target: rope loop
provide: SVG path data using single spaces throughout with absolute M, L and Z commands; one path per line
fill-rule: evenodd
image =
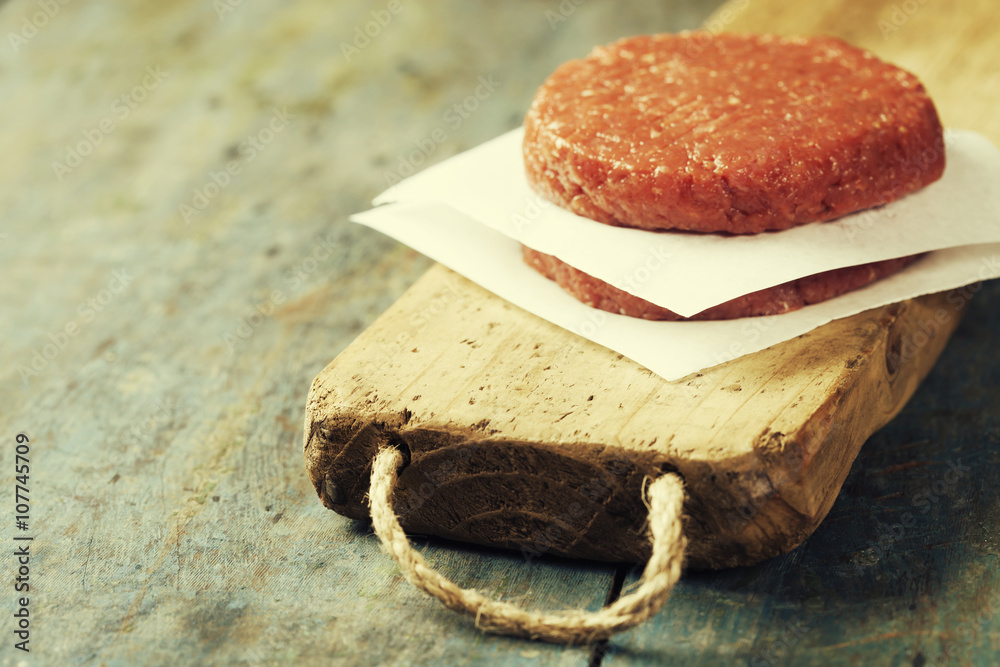
M 683 483 L 678 475 L 665 474 L 648 485 L 649 516 L 648 521 L 652 553 L 635 590 L 596 612 L 577 610 L 553 612 L 529 611 L 511 604 L 486 598 L 475 590 L 461 588 L 428 566 L 424 558 L 410 544 L 392 508 L 391 497 L 403 456 L 394 447 L 384 447 L 377 455 L 373 464 L 369 497 L 374 530 L 384 546 L 398 563 L 406 579 L 453 610 L 473 616 L 477 627 L 487 632 L 564 644 L 584 644 L 602 640 L 647 620 L 662 607 L 680 576 L 686 543 L 682 530 Z

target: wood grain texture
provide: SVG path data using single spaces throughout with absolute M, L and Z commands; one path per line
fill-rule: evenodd
M 312 480 L 324 504 L 351 517 L 364 518 L 368 463 L 377 447 L 389 442 L 405 449 L 411 460 L 399 479 L 404 528 L 484 544 L 607 560 L 642 560 L 647 552 L 642 532 L 645 510 L 638 495 L 643 477 L 677 469 L 687 480 L 691 566 L 722 567 L 751 564 L 795 547 L 819 524 L 832 504 L 862 443 L 901 409 L 940 352 L 962 314 L 945 293 L 874 310 L 824 327 L 800 338 L 675 382 L 665 382 L 631 361 L 522 312 L 444 269 L 435 268 L 316 378 L 307 407 L 305 453 Z M 919 59 L 892 41 L 898 31 L 918 32 L 935 23 L 921 10 L 897 16 L 891 4 L 863 18 L 854 3 L 794 9 L 779 4 L 737 2 L 715 14 L 708 27 L 750 31 L 834 33 L 914 70 L 941 103 L 945 124 L 979 130 L 996 140 L 1000 127 L 987 112 L 1000 97 L 990 59 L 958 57 L 950 40 L 933 39 L 939 32 L 927 33 Z M 954 104 L 960 92 L 944 82 L 960 68 L 966 91 L 977 91 L 970 104 Z M 972 2 L 963 16 L 965 30 L 975 29 L 978 5 Z

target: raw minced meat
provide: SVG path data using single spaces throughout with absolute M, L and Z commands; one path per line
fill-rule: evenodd
M 540 195 L 584 217 L 610 224 L 648 229 L 749 234 L 827 220 L 895 200 L 940 178 L 945 164 L 941 123 L 933 104 L 916 77 L 836 38 L 685 33 L 634 37 L 596 48 L 588 57 L 562 64 L 540 88 L 525 119 L 524 156 L 528 181 Z
M 684 317 L 611 285 L 571 266 L 553 256 L 522 246 L 523 259 L 527 264 L 554 281 L 567 292 L 587 305 L 609 312 L 650 320 L 719 320 L 779 314 L 796 310 L 804 306 L 823 301 L 864 286 L 898 271 L 918 259 L 920 255 L 903 257 L 832 270 L 805 277 L 744 295 L 712 307 L 690 317 Z

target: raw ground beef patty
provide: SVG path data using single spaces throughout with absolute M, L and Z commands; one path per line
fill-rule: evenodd
M 894 200 L 939 179 L 945 166 L 941 123 L 933 104 L 917 77 L 837 39 L 826 37 L 794 38 L 735 34 L 683 33 L 633 37 L 594 49 L 588 57 L 562 64 L 539 89 L 525 120 L 524 156 L 528 182 L 541 196 L 584 217 L 611 224 L 655 230 L 680 230 L 744 234 L 783 229 L 804 223 L 828 220 Z
M 922 255 L 910 256 L 837 269 L 802 278 L 742 296 L 710 308 L 687 318 L 628 293 L 573 267 L 550 255 L 522 246 L 523 259 L 526 263 L 557 283 L 560 287 L 585 304 L 606 311 L 649 320 L 718 320 L 778 314 L 796 310 L 806 305 L 820 302 L 859 288 L 898 271 L 918 259 Z

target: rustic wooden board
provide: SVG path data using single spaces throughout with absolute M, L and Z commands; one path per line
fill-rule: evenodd
M 427 274 L 318 377 L 311 390 L 306 420 L 306 457 L 311 476 L 326 505 L 354 518 L 365 518 L 369 460 L 387 442 L 406 448 L 411 460 L 400 476 L 397 498 L 402 523 L 411 530 L 480 543 L 606 560 L 642 560 L 646 553 L 642 527 L 646 515 L 640 492 L 643 477 L 667 468 L 678 470 L 687 481 L 691 564 L 712 567 L 749 564 L 793 547 L 813 530 L 829 509 L 862 442 L 901 408 L 946 342 L 959 317 L 945 295 L 919 299 L 842 320 L 768 350 L 724 364 L 676 382 L 667 382 L 615 353 L 577 337 L 511 305 L 439 266 Z M 936 327 L 936 336 L 902 362 L 892 357 L 943 308 L 949 317 Z
M 431 271 L 320 374 L 313 386 L 307 407 L 305 453 L 311 478 L 324 504 L 350 517 L 364 518 L 369 461 L 378 447 L 392 442 L 411 457 L 400 477 L 401 522 L 406 529 L 478 543 L 606 560 L 642 560 L 646 553 L 641 479 L 665 469 L 680 471 L 688 484 L 689 556 L 693 567 L 748 565 L 793 548 L 815 529 L 831 506 L 863 442 L 901 409 L 939 354 L 959 320 L 966 299 L 939 294 L 881 308 L 828 325 L 799 338 L 674 382 L 664 381 L 629 360 L 527 314 L 439 266 Z M 891 42 L 896 23 L 859 22 L 855 3 L 830 3 L 831 10 L 811 13 L 809 20 L 775 2 L 773 9 L 736 2 L 716 13 L 710 27 L 773 32 L 833 32 L 914 70 L 939 101 L 945 123 L 998 135 L 997 120 L 988 113 L 1000 98 L 993 60 L 954 51 L 953 33 L 923 32 L 919 57 L 912 56 L 906 42 Z M 974 29 L 985 5 L 973 3 L 950 26 Z M 933 23 L 925 14 L 893 19 L 912 34 Z

